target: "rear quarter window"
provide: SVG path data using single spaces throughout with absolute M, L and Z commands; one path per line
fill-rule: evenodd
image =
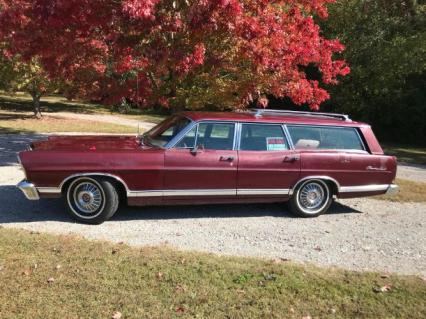
M 366 150 L 356 128 L 346 127 L 309 126 L 301 125 L 288 125 L 288 130 L 292 139 L 295 149 L 327 149 L 362 150 Z

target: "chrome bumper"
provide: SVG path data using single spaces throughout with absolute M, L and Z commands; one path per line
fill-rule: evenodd
M 22 180 L 17 186 L 23 193 L 28 200 L 38 200 L 40 199 L 39 194 L 35 185 L 25 180 Z
M 397 194 L 399 191 L 399 186 L 395 184 L 390 184 L 388 188 L 387 187 L 386 195 L 392 196 Z

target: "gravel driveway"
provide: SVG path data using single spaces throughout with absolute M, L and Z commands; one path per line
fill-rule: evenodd
M 15 152 L 23 147 L 34 136 L 24 136 L 2 135 L 0 139 L 0 225 L 54 233 L 77 234 L 88 238 L 124 242 L 133 245 L 153 245 L 166 244 L 180 248 L 226 254 L 272 258 L 284 258 L 296 261 L 361 270 L 385 271 L 426 276 L 426 204 L 394 203 L 369 199 L 340 200 L 333 205 L 330 213 L 313 219 L 293 218 L 282 205 L 272 204 L 188 206 L 165 207 L 129 208 L 121 209 L 112 220 L 98 226 L 83 225 L 75 223 L 67 216 L 62 200 L 42 200 L 38 202 L 28 202 L 14 186 L 23 176 L 15 164 Z

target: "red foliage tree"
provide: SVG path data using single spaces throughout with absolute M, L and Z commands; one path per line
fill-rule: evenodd
M 318 81 L 307 78 L 304 67 L 311 65 L 317 66 L 322 75 L 322 84 L 336 84 L 338 76 L 347 74 L 350 70 L 343 60 L 334 60 L 333 55 L 344 50 L 343 45 L 337 40 L 328 40 L 322 37 L 313 17 L 327 18 L 326 5 L 334 0 L 288 0 L 284 1 L 268 0 L 12 0 L 0 0 L 0 35 L 14 54 L 19 54 L 25 59 L 37 58 L 51 78 L 60 78 L 62 82 L 67 84 L 67 94 L 87 96 L 111 103 L 127 98 L 142 106 L 157 104 L 165 106 L 196 108 L 213 105 L 219 108 L 242 108 L 254 100 L 264 107 L 268 106 L 266 96 L 289 97 L 297 104 L 308 103 L 312 109 L 317 109 L 321 103 L 328 98 L 328 94 Z

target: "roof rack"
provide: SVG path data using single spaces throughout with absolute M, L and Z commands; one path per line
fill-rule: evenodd
M 259 109 L 256 108 L 248 110 L 252 113 L 254 113 L 254 116 L 259 117 L 263 115 L 261 114 L 273 114 L 284 115 L 305 116 L 319 117 L 334 118 L 339 119 L 345 121 L 351 121 L 351 120 L 348 115 L 345 114 L 329 113 L 313 112 L 301 111 L 281 110 L 277 109 Z

